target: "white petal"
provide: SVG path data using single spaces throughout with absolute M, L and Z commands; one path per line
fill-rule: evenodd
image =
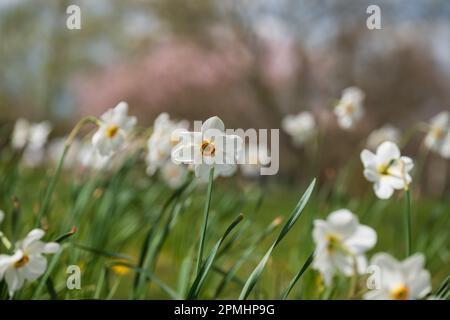
M 23 285 L 24 281 L 24 279 L 16 269 L 11 268 L 6 271 L 5 276 L 5 280 L 8 286 L 9 296 L 13 296 L 15 291 L 19 290 Z
M 422 298 L 430 292 L 431 292 L 432 287 L 431 286 L 431 278 L 430 273 L 426 270 L 422 270 L 415 278 L 410 280 L 408 284 L 410 292 L 409 293 L 409 299 L 418 299 Z
M 374 184 L 374 190 L 377 196 L 381 199 L 389 199 L 392 195 L 394 191 L 393 187 L 391 185 L 380 180 L 380 181 Z
M 374 265 L 380 268 L 381 273 L 380 278 L 381 276 L 381 287 L 390 291 L 391 290 L 400 284 L 404 284 L 404 279 L 400 263 L 390 255 L 385 253 L 379 253 L 375 254 L 371 260 L 371 265 Z
M 219 117 L 215 116 L 206 120 L 202 125 L 201 129 L 202 133 L 205 132 L 210 129 L 214 129 L 223 132 L 225 131 L 225 126 L 223 122 Z
M 381 143 L 381 145 L 377 148 L 377 152 L 376 155 L 381 164 L 387 165 L 393 160 L 400 158 L 400 151 L 396 144 L 392 142 L 388 141 Z
M 330 228 L 335 232 L 344 237 L 348 237 L 354 233 L 358 225 L 358 220 L 356 216 L 350 211 L 346 209 L 343 209 L 332 212 L 328 217 L 327 220 L 330 224 Z
M 41 229 L 33 229 L 33 230 L 29 232 L 25 239 L 23 241 L 23 248 L 28 248 L 33 242 L 41 239 L 45 234 L 45 232 Z
M 30 256 L 30 260 L 29 260 L 28 264 L 23 267 L 23 273 L 27 280 L 32 281 L 33 281 L 38 278 L 45 273 L 45 272 L 47 268 L 47 261 L 43 256 L 39 255 L 33 255 L 35 256 Z
M 357 228 L 355 233 L 349 238 L 345 241 L 345 245 L 350 248 L 351 251 L 357 254 L 361 254 L 373 248 L 377 241 L 377 235 L 375 231 L 371 228 L 360 224 Z
M 375 154 L 370 151 L 366 149 L 362 151 L 360 155 L 361 160 L 365 168 L 371 165 L 376 166 L 376 158 Z
M 50 254 L 58 252 L 61 246 L 58 243 L 54 242 L 50 242 L 45 244 L 43 252 L 47 254 Z

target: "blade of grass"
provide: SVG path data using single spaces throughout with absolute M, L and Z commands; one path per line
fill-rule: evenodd
M 191 287 L 187 298 L 190 300 L 197 299 L 201 289 L 212 266 L 218 251 L 221 245 L 231 231 L 241 222 L 244 216 L 241 213 L 230 225 L 227 229 L 223 235 L 215 245 L 211 251 L 208 257 L 200 269 L 196 278 L 192 286 Z
M 118 253 L 114 253 L 106 250 L 94 248 L 83 245 L 77 244 L 73 244 L 75 248 L 76 248 L 90 252 L 94 254 L 96 254 L 111 258 L 129 260 L 130 262 L 133 258 L 127 255 Z
M 233 279 L 234 279 L 235 275 L 244 262 L 252 255 L 262 241 L 281 223 L 281 218 L 277 217 L 256 239 L 242 254 L 235 264 L 226 272 L 225 272 L 224 276 L 222 280 L 218 286 L 215 293 L 215 300 L 222 293 L 228 283 Z M 245 282 L 242 284 L 245 285 Z
M 282 300 L 286 300 L 288 296 L 292 289 L 304 273 L 308 268 L 312 262 L 314 257 L 314 256 L 313 252 L 307 259 L 299 271 L 290 282 L 288 286 L 283 292 L 280 298 Z
M 289 231 L 298 219 L 307 203 L 311 195 L 315 185 L 315 178 L 309 186 L 301 198 L 296 207 L 291 214 L 291 215 L 284 225 L 279 235 L 275 241 L 271 246 L 259 263 L 255 268 L 247 280 L 245 285 L 240 294 L 239 299 L 243 300 L 247 299 L 252 290 L 259 279 L 270 256 L 275 247 L 279 244 Z

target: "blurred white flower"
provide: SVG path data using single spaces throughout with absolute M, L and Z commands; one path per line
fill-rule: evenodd
M 30 281 L 34 281 L 46 272 L 47 266 L 47 261 L 43 254 L 55 253 L 59 250 L 60 246 L 58 243 L 53 242 L 45 243 L 40 240 L 46 233 L 40 229 L 35 229 L 30 231 L 24 240 L 17 243 L 16 246 L 16 250 L 13 255 L 0 255 L 0 281 L 4 277 L 7 284 L 10 296 L 13 296 L 14 292 L 20 289 L 23 285 L 25 280 Z
M 295 145 L 300 146 L 312 138 L 316 133 L 316 123 L 314 118 L 311 112 L 304 111 L 296 115 L 289 115 L 285 117 L 282 121 L 282 126 L 283 130 L 291 136 Z
M 412 180 L 412 179 L 409 173 L 413 167 L 413 161 L 408 157 L 401 156 L 399 149 L 395 143 L 388 141 L 379 145 L 375 154 L 368 150 L 363 150 L 361 154 L 361 159 L 364 166 L 364 175 L 367 180 L 374 183 L 374 190 L 377 196 L 381 199 L 386 199 L 390 198 L 395 190 L 407 189 Z
M 380 128 L 375 130 L 368 136 L 367 143 L 367 147 L 372 150 L 376 150 L 377 147 L 382 143 L 386 141 L 389 141 L 393 142 L 397 144 L 400 142 L 400 137 L 401 135 L 400 130 L 388 124 Z
M 241 153 L 243 158 L 244 154 L 246 158 L 240 166 L 243 175 L 249 177 L 255 177 L 260 175 L 260 168 L 270 163 L 270 157 L 268 156 L 268 152 L 267 148 L 263 145 L 253 144 L 249 144 L 245 149 L 245 153 Z
M 343 129 L 351 129 L 363 117 L 364 113 L 363 103 L 365 96 L 364 92 L 360 89 L 356 87 L 349 87 L 343 91 L 342 96 L 339 102 L 335 107 L 334 111 L 338 119 L 339 126 Z
M 365 272 L 367 263 L 364 253 L 375 246 L 377 239 L 376 232 L 371 228 L 364 225 L 360 225 L 358 219 L 353 213 L 346 209 L 341 209 L 330 214 L 326 220 L 320 220 L 318 219 L 314 221 L 313 238 L 316 246 L 313 264 L 313 268 L 321 272 L 323 276 L 326 285 L 330 285 L 334 274 L 339 272 L 347 276 L 355 275 L 355 271 L 360 274 Z
M 28 141 L 30 127 L 30 123 L 25 119 L 21 118 L 16 121 L 12 135 L 12 144 L 13 148 L 17 149 L 21 149 L 24 148 Z
M 431 291 L 431 286 L 430 273 L 424 268 L 425 260 L 424 256 L 419 253 L 412 256 L 401 262 L 398 261 L 388 254 L 384 253 L 377 253 L 371 260 L 371 265 L 379 267 L 379 287 L 371 290 L 364 295 L 364 298 L 368 300 L 414 300 L 422 298 Z
M 41 164 L 45 157 L 44 147 L 47 142 L 50 133 L 52 129 L 51 125 L 47 120 L 39 123 L 30 123 L 25 119 L 17 119 L 12 136 L 12 146 L 16 149 L 25 149 L 23 153 L 23 162 L 28 166 L 35 167 Z
M 110 165 L 112 156 L 102 156 L 98 151 L 92 144 L 88 143 L 83 143 L 80 147 L 78 153 L 77 159 L 80 165 L 84 168 L 91 168 L 96 170 L 105 169 Z
M 442 156 L 442 157 L 447 159 L 450 158 L 450 113 L 446 111 L 440 113 L 431 119 L 428 134 L 426 135 L 424 143 L 426 147 Z
M 180 164 L 176 164 L 170 161 L 166 161 L 166 163 L 162 166 L 161 170 L 161 174 L 162 178 L 167 184 L 167 185 L 173 189 L 179 188 L 184 182 L 186 179 L 188 172 L 187 168 L 184 165 Z
M 157 169 L 163 166 L 168 160 L 169 162 L 172 149 L 179 141 L 172 139 L 173 132 L 177 129 L 188 129 L 188 122 L 184 121 L 177 122 L 170 120 L 168 113 L 161 113 L 155 120 L 153 128 L 153 132 L 147 143 L 148 151 L 146 159 L 147 167 L 147 172 L 149 175 L 153 175 Z
M 102 156 L 109 156 L 123 147 L 128 135 L 135 126 L 137 121 L 136 117 L 128 116 L 128 104 L 125 102 L 121 102 L 114 108 L 109 110 L 101 116 L 100 121 L 101 119 L 100 127 L 94 135 L 92 139 L 92 143 Z
M 181 142 L 172 150 L 172 161 L 189 164 L 193 164 L 196 177 L 201 181 L 205 182 L 208 181 L 210 168 L 214 166 L 214 178 L 220 176 L 230 176 L 236 172 L 237 168 L 237 161 L 242 151 L 243 142 L 241 136 L 225 134 L 225 126 L 221 119 L 215 116 L 206 120 L 202 125 L 200 132 L 196 132 L 178 131 L 177 134 L 181 134 Z

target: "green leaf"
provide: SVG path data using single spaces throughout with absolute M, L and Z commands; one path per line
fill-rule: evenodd
M 290 282 L 288 286 L 283 292 L 280 298 L 282 300 L 286 300 L 288 296 L 292 289 L 301 277 L 311 264 L 313 260 L 314 256 L 314 253 L 312 253 L 307 259 L 299 271 Z
M 242 221 L 244 215 L 240 214 L 230 225 L 225 232 L 218 242 L 214 246 L 206 260 L 203 264 L 199 271 L 197 276 L 188 294 L 187 298 L 191 300 L 197 298 L 203 285 L 210 270 L 212 266 L 218 251 L 221 245 L 228 235 L 234 228 L 238 224 Z
M 275 241 L 271 246 L 249 277 L 239 297 L 240 300 L 244 300 L 248 297 L 261 275 L 268 260 L 274 249 L 281 241 L 287 234 L 298 219 L 307 203 L 311 195 L 315 185 L 315 178 L 309 186 L 301 198 L 296 207 L 287 221 L 284 225 L 279 235 Z

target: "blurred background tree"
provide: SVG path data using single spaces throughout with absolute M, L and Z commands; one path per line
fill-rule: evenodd
M 321 127 L 328 131 L 323 145 L 340 147 L 329 148 L 321 163 L 328 173 L 337 171 L 371 130 L 388 123 L 406 131 L 420 121 L 426 121 L 435 114 L 450 107 L 450 2 L 445 0 L 415 1 L 317 0 L 240 0 L 127 0 L 3 0 L 0 5 L 0 122 L 11 124 L 19 115 L 34 120 L 49 118 L 56 124 L 56 135 L 65 131 L 84 114 L 98 115 L 121 100 L 127 100 L 143 125 L 149 125 L 160 112 L 167 111 L 173 116 L 193 120 L 218 114 L 230 127 L 279 128 L 283 115 L 309 110 L 314 113 Z M 341 131 L 336 124 L 331 108 L 343 89 L 352 85 L 360 86 L 366 93 L 366 114 L 364 122 L 351 133 Z M 281 133 L 281 157 L 282 173 L 312 174 L 303 165 L 307 150 L 294 150 L 288 137 Z M 68 4 L 79 4 L 82 14 L 82 30 L 68 30 L 65 26 Z M 366 10 L 369 4 L 379 4 L 382 15 L 382 30 L 367 30 L 366 25 Z M 422 136 L 417 134 L 406 147 L 406 153 L 417 154 Z M 427 189 L 437 189 L 439 194 L 448 183 L 448 178 L 443 183 L 427 185 Z M 441 166 L 443 160 L 436 158 L 429 162 L 430 166 Z

